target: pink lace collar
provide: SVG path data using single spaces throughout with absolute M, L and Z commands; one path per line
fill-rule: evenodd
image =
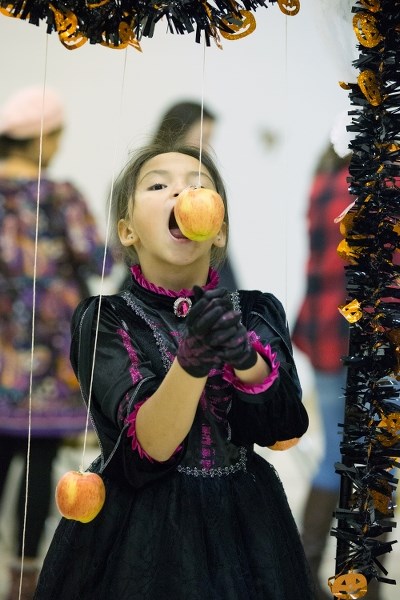
M 193 289 L 181 289 L 180 291 L 168 290 L 162 287 L 157 286 L 149 281 L 143 276 L 140 266 L 137 264 L 132 266 L 130 270 L 136 282 L 143 288 L 161 295 L 177 298 L 184 296 L 188 297 L 193 295 Z M 208 283 L 202 288 L 205 290 L 213 289 L 218 286 L 219 278 L 218 273 L 212 268 L 210 268 L 208 276 Z

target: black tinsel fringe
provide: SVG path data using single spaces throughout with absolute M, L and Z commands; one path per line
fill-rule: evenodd
M 289 16 L 296 15 L 300 8 L 300 0 L 215 0 L 211 3 L 198 0 L 76 0 L 55 0 L 51 2 L 43 0 L 0 0 L 0 10 L 3 15 L 26 20 L 35 25 L 46 22 L 48 33 L 57 32 L 62 43 L 69 49 L 77 48 L 88 41 L 92 44 L 100 44 L 113 48 L 123 48 L 130 44 L 140 50 L 139 41 L 143 37 L 152 37 L 158 22 L 164 18 L 171 33 L 184 34 L 196 31 L 196 41 L 199 42 L 203 33 L 208 46 L 212 37 L 219 45 L 219 33 L 225 37 L 234 37 L 236 33 L 241 33 L 240 37 L 253 30 L 249 25 L 249 18 L 256 9 L 277 3 L 281 11 Z
M 350 145 L 352 156 L 349 171 L 349 192 L 356 197 L 354 204 L 342 221 L 341 230 L 346 236 L 340 254 L 346 261 L 347 295 L 346 305 L 355 300 L 356 310 L 349 316 L 349 354 L 342 360 L 348 371 L 345 395 L 345 410 L 341 448 L 342 462 L 334 466 L 341 479 L 340 505 L 336 512 L 337 526 L 331 532 L 337 539 L 336 576 L 355 572 L 363 574 L 368 582 L 373 578 L 388 583 L 396 582 L 385 577 L 387 572 L 378 558 L 391 551 L 396 540 L 389 541 L 391 531 L 397 525 L 394 521 L 395 497 L 398 480 L 394 477 L 400 456 L 400 188 L 400 0 L 360 0 L 354 3 L 353 28 L 359 42 L 359 58 L 352 63 L 359 71 L 358 84 L 348 84 L 352 120 L 348 130 L 353 132 L 354 138 Z M 366 594 L 361 585 L 359 589 L 353 589 L 354 595 L 340 595 L 336 597 L 360 598 Z

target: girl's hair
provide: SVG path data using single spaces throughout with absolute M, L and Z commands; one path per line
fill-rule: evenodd
M 199 159 L 199 147 L 176 144 L 155 143 L 136 150 L 132 155 L 128 163 L 116 180 L 113 188 L 112 199 L 112 210 L 115 236 L 114 243 L 116 254 L 124 256 L 128 264 L 138 263 L 138 256 L 133 246 L 125 247 L 120 243 L 117 233 L 119 220 L 129 218 L 132 213 L 138 177 L 143 166 L 151 159 L 161 154 L 173 152 L 184 154 Z M 225 206 L 226 244 L 224 248 L 211 247 L 211 265 L 215 267 L 221 266 L 225 259 L 229 233 L 229 222 L 227 200 L 225 187 L 216 165 L 209 152 L 202 151 L 201 161 L 208 171 Z
M 26 155 L 30 150 L 31 144 L 36 140 L 40 139 L 40 135 L 32 137 L 26 138 L 20 138 L 16 139 L 6 135 L 0 135 L 0 159 L 4 160 L 8 158 L 17 152 L 21 155 Z M 43 134 L 43 138 L 49 138 L 52 136 L 57 136 L 61 134 L 64 129 L 61 127 L 57 127 Z
M 216 120 L 216 115 L 210 109 L 203 105 L 203 109 L 201 103 L 190 101 L 183 101 L 173 105 L 165 112 L 160 121 L 158 127 L 153 136 L 153 143 L 178 143 L 183 141 L 184 137 L 193 124 L 200 120 L 203 115 L 204 119 Z

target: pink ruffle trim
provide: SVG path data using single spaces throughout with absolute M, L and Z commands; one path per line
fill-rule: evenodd
M 271 346 L 268 344 L 264 347 L 258 339 L 254 339 L 252 343 L 253 348 L 264 358 L 269 362 L 271 368 L 271 372 L 261 384 L 248 384 L 244 383 L 236 376 L 233 368 L 226 363 L 223 368 L 223 379 L 234 386 L 235 388 L 248 394 L 257 394 L 265 391 L 270 388 L 279 375 L 279 368 L 280 364 L 278 360 L 276 359 L 277 353 L 272 352 Z
M 133 410 L 126 419 L 126 421 L 129 425 L 127 432 L 127 436 L 132 438 L 131 446 L 133 451 L 137 451 L 141 459 L 146 458 L 150 463 L 159 462 L 154 459 L 143 449 L 138 441 L 136 433 L 136 420 L 139 409 L 143 405 L 146 400 L 145 400 L 136 404 Z M 179 445 L 173 454 L 173 456 L 179 452 L 182 448 L 182 445 Z
M 182 296 L 193 296 L 193 289 L 183 289 L 178 291 L 170 290 L 158 286 L 148 281 L 143 275 L 139 264 L 131 266 L 131 272 L 134 278 L 143 288 L 153 292 L 171 297 L 175 297 L 178 298 Z M 214 269 L 210 268 L 208 275 L 208 282 L 202 289 L 206 291 L 210 289 L 216 288 L 219 282 L 219 275 Z

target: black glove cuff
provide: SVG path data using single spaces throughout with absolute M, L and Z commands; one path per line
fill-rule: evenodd
M 253 347 L 251 347 L 248 354 L 243 360 L 239 362 L 234 362 L 236 363 L 232 365 L 234 369 L 242 370 L 246 370 L 251 368 L 255 365 L 257 361 L 258 355 L 256 351 Z
M 186 371 L 190 375 L 197 378 L 201 378 L 209 375 L 210 367 L 203 365 L 197 365 L 189 364 L 181 357 L 177 356 L 177 360 L 179 364 L 185 372 Z

